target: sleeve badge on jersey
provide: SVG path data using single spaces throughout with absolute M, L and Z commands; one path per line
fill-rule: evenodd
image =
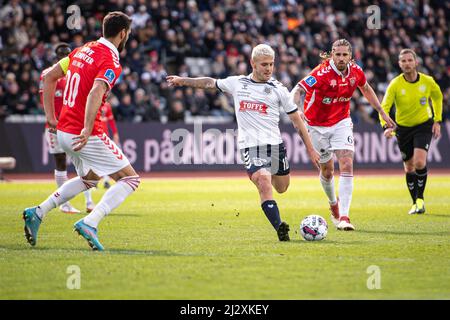
M 112 83 L 115 78 L 115 74 L 113 70 L 111 69 L 107 69 L 104 75 L 108 80 L 108 81 L 111 85 Z
M 309 87 L 312 87 L 315 83 L 316 85 L 317 81 L 315 77 L 314 76 L 310 76 L 305 79 L 305 83 L 308 84 Z

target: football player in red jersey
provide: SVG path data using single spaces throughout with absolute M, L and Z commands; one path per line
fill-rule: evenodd
M 394 127 L 395 123 L 383 110 L 374 91 L 367 82 L 363 71 L 352 59 L 352 46 L 346 39 L 339 39 L 332 44 L 331 57 L 328 57 L 307 76 L 299 82 L 293 90 L 294 100 L 298 103 L 301 92 L 305 92 L 304 105 L 304 115 L 315 149 L 319 151 L 321 155 L 320 181 L 329 201 L 331 212 L 331 218 L 337 229 L 349 231 L 356 228 L 350 223 L 349 212 L 353 189 L 353 157 L 354 151 L 353 126 L 350 116 L 350 100 L 354 92 L 358 88 L 373 108 L 377 110 L 382 118 L 386 121 L 388 127 Z M 339 201 L 336 196 L 334 186 L 334 164 L 333 153 L 337 157 L 340 172 L 339 189 Z
M 110 128 L 112 133 L 112 138 L 114 142 L 117 146 L 120 146 L 120 140 L 116 123 L 112 109 L 111 105 L 107 100 L 100 108 L 101 120 L 103 125 L 103 129 L 106 134 L 110 137 Z M 102 177 L 103 179 L 104 188 L 107 189 L 111 186 L 110 181 L 110 177 L 107 175 Z
M 55 165 L 54 175 L 57 186 L 59 187 L 68 180 L 66 160 L 66 155 L 59 144 L 57 139 L 56 130 L 50 128 L 48 124 L 45 125 L 45 137 L 47 141 L 49 149 L 49 153 L 54 155 Z M 56 119 L 58 119 L 63 105 L 63 94 L 66 83 L 66 78 L 64 77 L 57 80 L 54 97 L 55 115 Z M 60 43 L 55 47 L 56 58 L 60 60 L 69 55 L 71 51 L 69 44 L 65 43 Z M 94 206 L 91 193 L 91 189 L 84 191 L 84 193 L 86 200 L 86 210 L 89 214 L 93 210 Z M 60 205 L 60 210 L 65 213 L 80 213 L 80 211 L 73 207 L 69 201 Z M 47 68 L 41 73 L 40 78 L 39 92 L 41 105 L 43 106 L 43 75 L 51 69 Z
M 113 141 L 104 133 L 100 118 L 99 108 L 105 100 L 108 92 L 115 84 L 122 71 L 119 54 L 123 49 L 131 31 L 131 20 L 125 13 L 115 11 L 107 14 L 103 20 L 103 37 L 73 50 L 69 56 L 59 61 L 45 74 L 43 91 L 44 107 L 50 128 L 57 128 L 58 143 L 71 159 L 76 169 L 78 176 L 68 181 L 38 206 L 25 209 L 23 215 L 25 222 L 25 235 L 28 242 L 34 246 L 37 240 L 37 234 L 42 220 L 49 211 L 72 198 L 81 192 L 96 186 L 101 176 L 108 175 L 118 182 L 107 190 L 101 200 L 90 214 L 75 223 L 74 228 L 85 239 L 93 250 L 104 250 L 98 238 L 97 231 L 99 222 L 126 199 L 140 185 L 140 179 L 129 161 Z M 59 120 L 55 118 L 54 101 L 54 93 L 57 80 L 66 76 L 66 85 L 63 95 L 63 107 Z

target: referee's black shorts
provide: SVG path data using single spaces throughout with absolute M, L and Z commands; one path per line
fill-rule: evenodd
M 429 120 L 423 123 L 413 127 L 398 126 L 396 133 L 397 138 L 403 161 L 407 161 L 412 158 L 414 152 L 414 148 L 419 148 L 428 151 L 429 149 L 432 137 L 432 127 L 434 122 L 433 119 L 429 119 Z

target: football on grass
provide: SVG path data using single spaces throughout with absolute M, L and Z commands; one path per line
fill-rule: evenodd
M 300 232 L 303 238 L 308 241 L 317 241 L 322 240 L 326 237 L 328 229 L 327 223 L 325 219 L 318 215 L 309 215 L 302 220 L 300 227 Z

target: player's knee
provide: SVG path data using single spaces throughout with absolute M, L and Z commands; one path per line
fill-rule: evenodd
M 347 159 L 342 159 L 340 162 L 340 168 L 339 168 L 341 172 L 353 173 L 353 160 L 350 158 L 345 158 Z
M 272 187 L 270 177 L 260 172 L 257 172 L 259 173 L 253 175 L 252 178 L 253 181 L 256 185 L 260 193 L 264 194 L 270 192 L 270 191 Z
M 327 168 L 323 168 L 321 171 L 321 176 L 324 178 L 328 181 L 330 181 L 332 179 L 334 172 L 334 170 L 332 169 Z
M 289 184 L 284 184 L 280 185 L 276 185 L 274 186 L 277 192 L 281 194 L 281 193 L 285 193 L 287 190 L 289 186 Z
M 415 170 L 419 169 L 420 170 L 424 168 L 425 168 L 426 164 L 426 161 L 422 159 L 419 159 L 414 161 L 414 166 Z

